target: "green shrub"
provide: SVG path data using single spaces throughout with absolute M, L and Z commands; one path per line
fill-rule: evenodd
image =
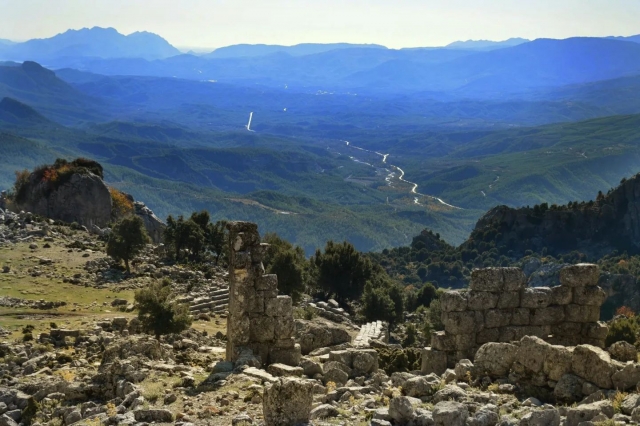
M 402 349 L 392 348 L 375 348 L 378 353 L 379 368 L 383 369 L 389 376 L 395 372 L 406 372 L 418 370 L 421 368 L 421 350 L 416 348 L 406 348 Z
M 607 347 L 616 342 L 620 341 L 624 341 L 635 345 L 637 340 L 638 325 L 634 318 L 619 318 L 611 323 L 609 326 L 609 331 L 606 338 L 605 343 Z

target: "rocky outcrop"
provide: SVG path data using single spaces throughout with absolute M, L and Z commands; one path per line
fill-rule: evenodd
M 152 210 L 145 206 L 144 202 L 134 201 L 135 214 L 142 219 L 146 230 L 153 243 L 158 244 L 163 241 L 163 235 L 166 225 L 154 214 Z
M 75 222 L 88 227 L 94 225 L 100 227 L 106 227 L 111 220 L 112 199 L 108 188 L 100 177 L 90 172 L 72 174 L 66 182 L 52 188 L 50 183 L 42 180 L 36 173 L 31 174 L 27 186 L 24 190 L 24 196 L 16 202 L 17 209 L 27 211 L 53 219 L 71 223 Z
M 521 253 L 529 249 L 540 253 L 545 247 L 550 255 L 576 250 L 597 256 L 615 249 L 624 250 L 635 253 L 640 252 L 640 174 L 623 181 L 619 186 L 597 200 L 587 203 L 573 203 L 569 206 L 553 206 L 549 207 L 545 204 L 531 208 L 511 208 L 507 206 L 499 206 L 492 209 L 479 220 L 470 238 L 463 246 L 472 249 L 478 242 L 494 242 L 497 247 L 503 247 L 505 251 L 510 250 Z

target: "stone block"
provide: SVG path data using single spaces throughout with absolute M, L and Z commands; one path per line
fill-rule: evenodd
M 250 319 L 250 340 L 253 342 L 267 342 L 275 340 L 275 319 L 271 317 L 263 316 L 255 318 Z
M 459 334 L 455 335 L 455 342 L 456 350 L 465 350 L 470 349 L 476 346 L 476 333 L 472 333 L 470 334 Z
M 506 292 L 517 292 L 521 291 L 525 289 L 527 284 L 527 279 L 524 273 L 520 268 L 514 267 L 506 267 L 502 269 L 504 280 L 504 285 L 503 290 Z
M 440 304 L 443 312 L 455 312 L 466 311 L 468 308 L 467 296 L 467 292 L 453 291 L 445 291 L 440 297 Z
M 502 268 L 484 268 L 482 269 L 476 269 L 472 270 L 469 288 L 476 291 L 501 292 L 504 288 L 504 277 Z
M 559 324 L 552 325 L 551 330 L 551 334 L 561 336 L 579 336 L 582 332 L 584 324 L 580 323 L 570 322 L 563 322 Z
M 476 343 L 479 345 L 490 342 L 499 342 L 500 330 L 497 328 L 486 328 L 477 333 L 476 338 Z
M 531 309 L 525 308 L 517 308 L 512 311 L 511 325 L 518 326 L 525 326 L 530 324 Z
M 518 348 L 516 356 L 517 361 L 521 364 L 528 370 L 533 373 L 540 373 L 543 369 L 543 367 L 547 353 L 551 345 L 539 338 L 534 336 L 526 336 L 521 339 L 519 348 Z
M 550 380 L 557 381 L 566 374 L 571 372 L 571 367 L 573 348 L 569 348 L 561 345 L 550 345 L 546 351 L 546 355 L 544 360 L 543 369 L 544 374 L 547 375 Z
M 499 297 L 499 293 L 483 291 L 478 291 L 472 290 L 467 293 L 468 303 L 468 309 L 473 310 L 479 310 L 494 309 L 498 302 Z
M 528 288 L 524 290 L 521 294 L 521 301 L 520 306 L 524 308 L 545 308 L 551 304 L 551 289 L 547 287 L 538 287 L 536 288 Z
M 583 324 L 582 331 L 582 335 L 588 338 L 602 340 L 604 341 L 606 339 L 609 329 L 606 323 L 599 321 L 599 322 L 588 324 Z
M 264 299 L 264 293 L 260 291 L 257 291 L 248 299 L 249 303 L 249 312 L 253 313 L 257 313 L 261 314 L 264 313 L 265 306 Z
M 352 365 L 354 373 L 357 376 L 370 374 L 376 372 L 378 369 L 378 355 L 377 351 L 373 350 L 358 350 L 352 352 Z
M 277 296 L 276 298 L 272 299 L 265 300 L 265 314 L 271 316 L 293 316 L 292 301 L 291 296 Z
M 313 382 L 304 380 L 288 378 L 283 378 L 271 384 L 267 384 L 263 393 L 263 413 L 266 426 L 292 426 L 298 424 L 305 424 L 309 423 L 313 400 Z
M 304 372 L 303 368 L 299 367 L 295 367 L 284 364 L 275 363 L 267 366 L 267 372 L 276 377 L 301 377 Z
M 515 362 L 517 350 L 517 346 L 509 343 L 499 343 L 491 342 L 481 346 L 476 353 L 474 359 L 475 375 L 487 375 L 493 377 L 507 377 L 513 363 Z
M 434 373 L 440 375 L 444 373 L 447 367 L 447 357 L 446 352 L 437 350 L 430 348 L 426 348 L 422 350 L 422 359 L 421 372 L 424 374 L 429 374 Z
M 499 309 L 512 308 L 516 308 L 520 306 L 520 291 L 508 292 L 500 292 L 498 302 L 496 306 Z
M 617 370 L 608 353 L 602 349 L 589 345 L 579 345 L 574 350 L 572 356 L 572 373 L 604 389 L 612 389 L 612 376 Z
M 265 291 L 263 290 L 272 291 L 277 291 L 277 284 L 278 282 L 277 275 L 273 274 L 269 274 L 267 275 L 262 275 L 256 280 L 255 289 L 259 291 Z
M 288 365 L 293 366 L 299 366 L 301 359 L 301 350 L 299 344 L 295 344 L 294 349 L 281 349 L 273 347 L 270 349 L 269 358 L 269 363 L 279 363 Z
M 583 305 L 596 306 L 600 307 L 606 300 L 606 293 L 600 287 L 596 286 L 592 286 L 588 287 L 577 287 L 573 288 L 573 304 Z
M 561 285 L 572 287 L 597 286 L 599 277 L 599 269 L 597 265 L 593 264 L 577 264 L 565 267 L 560 270 L 559 277 Z
M 571 287 L 565 286 L 555 286 L 551 288 L 551 305 L 566 305 L 572 303 L 573 299 L 573 291 Z
M 295 337 L 285 338 L 278 338 L 279 337 L 277 334 L 274 336 L 279 339 L 275 340 L 272 346 L 275 348 L 282 349 L 290 349 L 294 347 L 296 343 L 295 342 Z
M 504 327 L 510 325 L 512 318 L 513 314 L 511 310 L 505 309 L 490 309 L 484 312 L 484 324 L 486 328 L 493 328 Z
M 274 318 L 275 324 L 274 337 L 277 339 L 284 339 L 295 335 L 295 325 L 294 320 L 292 316 L 279 316 Z
M 329 361 L 336 361 L 341 363 L 351 368 L 353 361 L 352 352 L 348 350 L 341 350 L 337 351 L 333 351 L 329 353 Z
M 456 348 L 454 335 L 442 331 L 431 333 L 431 345 L 434 350 L 441 351 L 454 351 Z
M 549 334 L 550 327 L 546 326 L 510 326 L 506 327 L 500 328 L 500 335 L 499 342 L 509 342 L 521 340 L 524 336 L 534 336 L 546 339 Z
M 563 322 L 565 317 L 565 311 L 564 306 L 549 306 L 549 307 L 537 309 L 532 309 L 530 319 L 532 325 L 550 325 L 559 324 Z
M 599 321 L 600 317 L 600 306 L 581 305 L 571 304 L 565 306 L 565 317 L 566 321 L 573 322 L 585 323 L 590 322 L 595 322 Z
M 484 321 L 482 313 L 479 311 L 468 311 L 466 312 L 446 312 L 442 314 L 442 318 L 444 326 L 446 332 L 454 334 L 470 334 L 484 327 Z M 482 320 L 478 324 L 478 319 Z

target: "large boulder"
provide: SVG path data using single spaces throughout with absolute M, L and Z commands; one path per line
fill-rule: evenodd
M 309 422 L 313 399 L 313 391 L 314 385 L 312 381 L 288 378 L 282 378 L 275 382 L 267 385 L 264 390 L 263 403 L 263 412 L 266 426 L 293 426 L 297 424 Z
M 474 359 L 474 370 L 475 375 L 487 375 L 493 377 L 506 377 L 508 374 L 516 358 L 516 354 L 518 349 L 515 345 L 508 343 L 502 343 L 490 342 L 481 346 L 476 353 Z
M 468 408 L 462 403 L 451 401 L 444 401 L 436 404 L 433 410 L 433 416 L 436 426 L 465 426 L 469 413 Z
M 93 225 L 100 227 L 106 227 L 111 220 L 112 204 L 112 199 L 108 188 L 101 177 L 87 171 L 82 173 L 74 173 L 64 179 L 62 183 L 52 183 L 41 178 L 38 173 L 32 173 L 24 190 L 24 196 L 17 200 L 17 208 L 50 218 L 70 223 L 74 222 L 89 227 Z M 58 182 L 63 178 L 58 178 Z
M 405 381 L 402 387 L 402 392 L 407 396 L 418 398 L 431 395 L 436 392 L 440 384 L 440 379 L 436 374 L 431 374 L 427 376 L 418 376 Z
M 152 210 L 145 206 L 144 202 L 137 201 L 134 202 L 135 214 L 141 218 L 148 234 L 153 243 L 158 244 L 163 241 L 163 236 L 166 225 L 154 214 Z
M 612 361 L 608 352 L 591 345 L 579 345 L 574 349 L 572 357 L 572 370 L 574 374 L 596 385 L 601 388 L 608 389 L 612 389 L 612 375 L 618 370 Z
M 339 345 L 345 343 L 351 342 L 351 337 L 346 329 L 340 326 L 334 324 L 328 321 L 314 321 L 296 320 L 296 342 L 300 344 L 301 348 L 302 354 L 306 355 L 316 349 Z

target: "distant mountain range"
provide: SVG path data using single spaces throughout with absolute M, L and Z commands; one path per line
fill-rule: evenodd
M 164 39 L 158 35 L 147 32 L 136 32 L 127 36 L 121 34 L 113 28 L 103 28 L 95 27 L 90 29 L 70 30 L 47 39 L 35 39 L 20 43 L 0 43 L 0 58 L 7 60 L 26 60 L 47 61 L 57 58 L 75 58 L 79 57 L 108 59 L 115 58 L 141 58 L 149 60 L 160 59 L 180 54 L 179 50 L 172 46 Z
M 457 41 L 449 44 L 444 48 L 455 49 L 482 50 L 486 51 L 515 46 L 531 41 L 532 40 L 521 38 L 511 38 L 504 41 L 477 40 Z
M 385 46 L 373 44 L 360 44 L 338 43 L 321 44 L 308 43 L 290 46 L 258 44 L 253 45 L 249 44 L 241 44 L 224 47 L 215 50 L 207 55 L 202 57 L 214 59 L 264 56 L 279 53 L 284 53 L 293 56 L 302 56 L 316 54 L 339 49 L 367 48 L 378 49 L 388 49 Z

